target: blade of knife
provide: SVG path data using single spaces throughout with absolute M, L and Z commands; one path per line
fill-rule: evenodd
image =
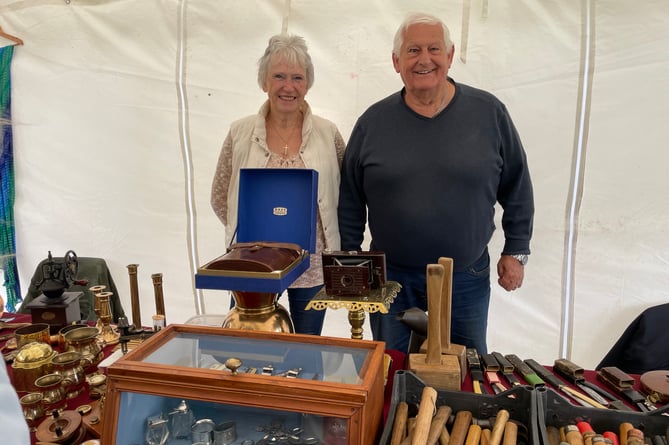
M 553 370 L 555 373 L 569 382 L 580 389 L 588 395 L 594 400 L 603 405 L 609 407 L 609 401 L 600 394 L 591 388 L 585 385 L 585 377 L 579 377 L 575 374 L 569 373 L 559 366 L 558 365 L 558 361 L 556 361 Z
M 542 378 L 552 386 L 575 399 L 580 404 L 586 403 L 588 406 L 605 409 L 607 407 L 574 389 L 565 384 L 561 381 L 545 367 L 541 365 L 533 359 L 526 359 L 524 362 Z

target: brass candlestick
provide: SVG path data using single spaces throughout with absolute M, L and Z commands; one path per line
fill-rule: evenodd
M 110 298 L 113 294 L 112 292 L 100 292 L 96 298 L 97 298 L 100 310 L 99 321 L 100 319 L 102 327 L 98 336 L 105 344 L 117 344 L 121 335 L 113 329 L 111 325 L 112 317 Z
M 97 316 L 96 325 L 98 332 L 102 332 L 102 322 L 100 319 L 101 307 L 100 309 L 98 295 L 106 289 L 106 286 L 102 285 L 97 285 L 89 288 L 89 291 L 93 292 L 94 298 L 94 312 Z
M 163 290 L 162 286 L 163 282 L 162 277 L 162 273 L 155 273 L 151 275 L 151 277 L 153 282 L 155 298 L 156 314 L 166 316 L 165 312 Z
M 130 283 L 131 306 L 132 308 L 132 319 L 135 329 L 140 329 L 142 328 L 138 284 L 137 274 L 138 264 L 128 264 L 127 267 L 129 275 Z

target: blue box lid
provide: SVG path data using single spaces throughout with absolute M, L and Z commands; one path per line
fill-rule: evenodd
M 270 241 L 295 243 L 314 254 L 316 247 L 317 202 L 318 171 L 311 169 L 257 168 L 240 169 L 240 177 L 238 203 L 237 242 Z

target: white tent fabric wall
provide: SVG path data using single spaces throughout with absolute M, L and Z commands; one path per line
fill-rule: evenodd
M 583 9 L 593 12 L 594 72 L 583 176 L 583 194 L 576 223 L 573 276 L 573 361 L 593 368 L 631 320 L 644 308 L 669 300 L 669 207 L 664 196 L 669 188 L 664 112 L 669 99 L 667 48 L 669 44 L 669 3 L 662 1 L 575 2 L 525 0 L 513 2 L 462 1 L 341 1 L 101 0 L 0 1 L 0 26 L 26 43 L 15 51 L 12 69 L 12 95 L 16 181 L 17 255 L 24 294 L 36 265 L 50 251 L 59 256 L 71 248 L 79 255 L 106 258 L 128 313 L 130 300 L 126 265 L 137 262 L 143 320 L 154 313 L 152 273 L 162 272 L 168 322 L 182 322 L 196 314 L 200 295 L 207 313 L 226 313 L 230 299 L 227 291 L 195 291 L 190 254 L 201 264 L 224 252 L 224 229 L 209 207 L 210 185 L 219 150 L 231 120 L 256 112 L 265 97 L 256 82 L 256 63 L 270 35 L 286 30 L 306 37 L 316 68 L 316 83 L 307 97 L 315 112 L 336 122 L 345 138 L 366 106 L 402 87 L 390 58 L 393 34 L 407 10 L 433 12 L 449 23 L 457 53 L 467 43 L 466 62 L 456 59 L 450 72 L 455 80 L 492 91 L 509 107 L 526 147 L 534 180 L 537 209 L 532 254 L 522 290 L 508 294 L 493 282 L 489 329 L 489 349 L 551 363 L 560 353 L 566 257 L 567 211 L 572 183 L 572 164 L 578 121 Z M 348 337 L 349 327 L 344 311 L 329 311 L 324 334 Z M 179 110 L 179 44 L 184 44 L 184 110 Z M 499 229 L 490 245 L 494 265 L 499 254 L 503 237 Z M 462 36 L 463 3 L 471 6 L 466 43 Z M 192 161 L 192 193 L 188 187 L 184 149 Z M 188 213 L 190 197 L 194 214 L 191 239 Z

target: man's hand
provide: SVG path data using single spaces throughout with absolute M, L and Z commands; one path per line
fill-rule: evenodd
M 524 266 L 515 258 L 509 255 L 502 255 L 497 265 L 498 277 L 498 284 L 507 291 L 512 291 L 521 288 L 524 276 Z

